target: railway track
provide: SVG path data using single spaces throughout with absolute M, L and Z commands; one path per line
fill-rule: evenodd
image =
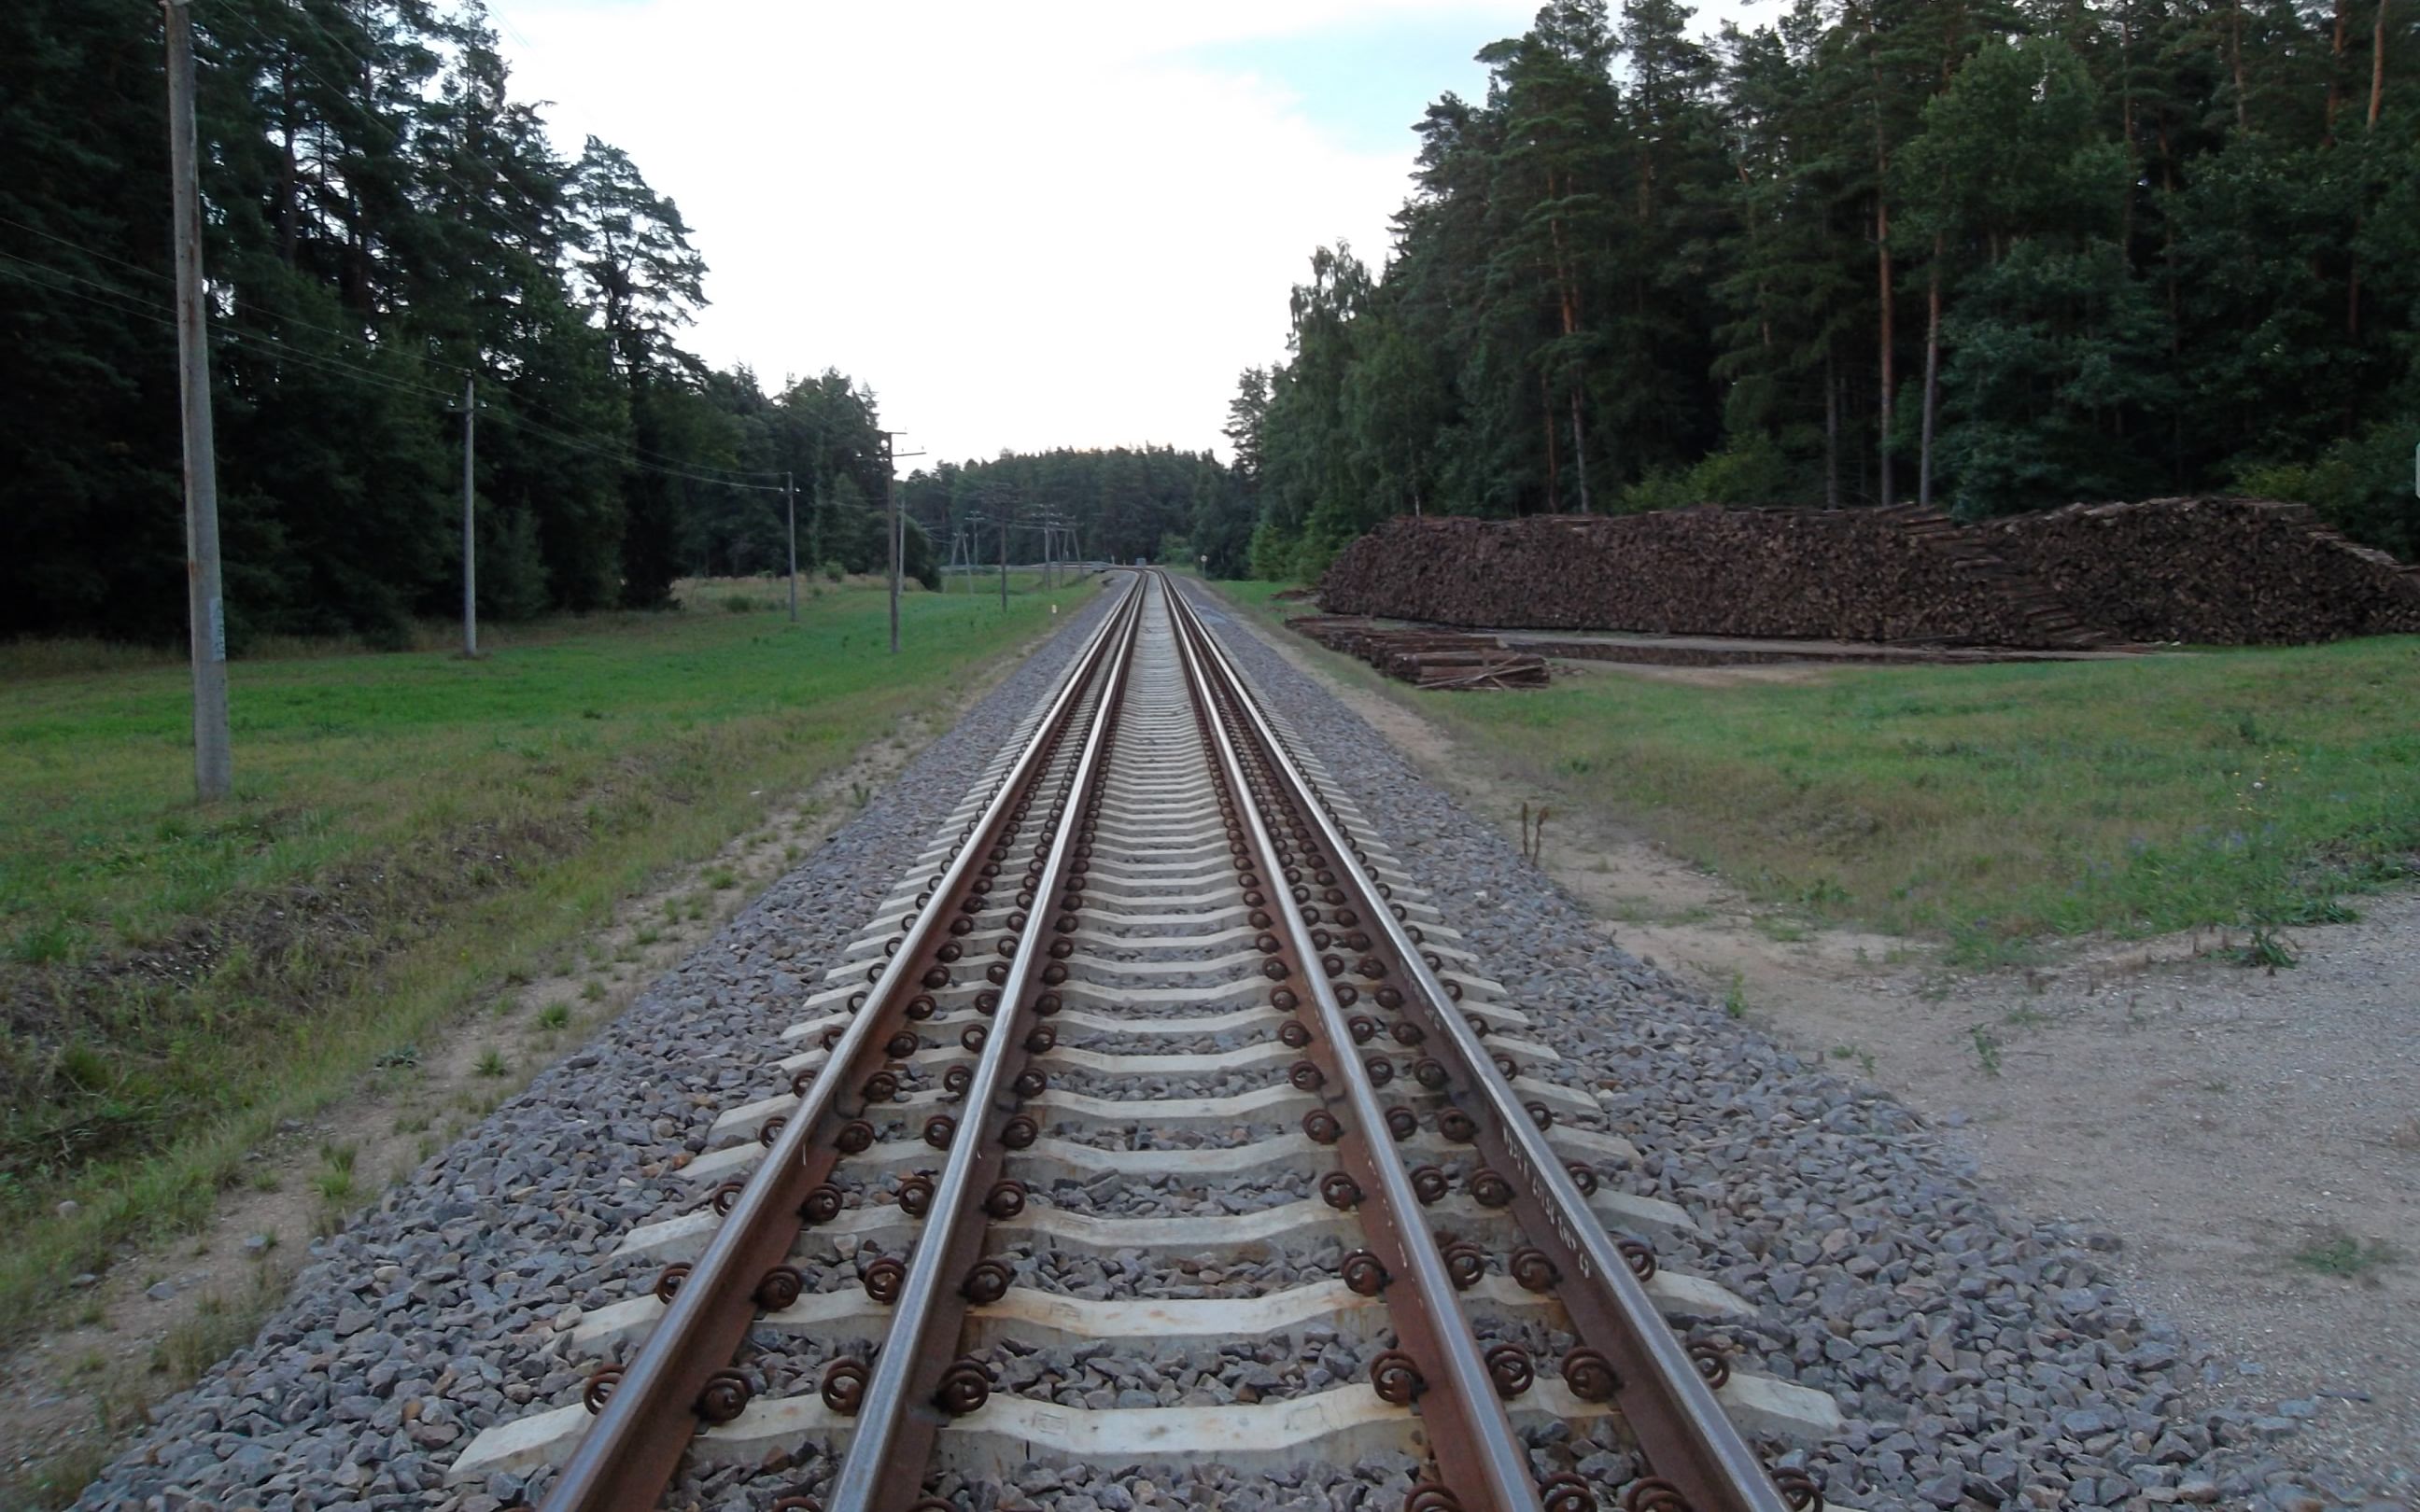
M 696 1210 L 632 1231 L 620 1248 L 635 1294 L 581 1319 L 569 1345 L 598 1362 L 579 1401 L 488 1428 L 458 1458 L 454 1480 L 529 1470 L 548 1509 L 653 1508 L 679 1480 L 726 1467 L 779 1467 L 783 1489 L 838 1512 L 1039 1504 L 1108 1480 L 1278 1505 L 1405 1506 L 1413 1512 L 1802 1512 L 1822 1503 L 1811 1478 L 1774 1463 L 1790 1443 L 1839 1427 L 1828 1396 L 1737 1369 L 1708 1328 L 1752 1310 L 1718 1286 L 1657 1264 L 1655 1235 L 1692 1227 L 1683 1210 L 1618 1189 L 1633 1151 L 1391 855 L 1250 689 L 1170 579 L 1137 572 L 1070 667 L 803 1009 L 760 1099 L 723 1111 L 707 1152 L 687 1166 Z

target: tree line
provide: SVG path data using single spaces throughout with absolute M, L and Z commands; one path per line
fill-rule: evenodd
M 904 505 L 933 537 L 940 556 L 986 564 L 997 561 L 1004 524 L 1011 559 L 1020 563 L 1041 560 L 1043 520 L 1058 520 L 1071 529 L 1073 544 L 1092 560 L 1205 563 L 1212 576 L 1239 577 L 1247 573 L 1255 506 L 1243 476 L 1209 453 L 1152 446 L 1003 454 L 994 460 L 941 464 L 911 475 L 902 484 Z
M 2304 500 L 2354 537 L 2412 557 L 2420 545 L 2411 471 L 2420 415 L 2420 12 L 2412 0 L 1802 0 L 1775 23 L 1694 40 L 1679 0 L 1552 0 L 1526 34 L 1484 47 L 1485 98 L 1439 98 L 1418 125 L 1418 167 L 1380 272 L 1342 245 L 1320 249 L 1292 300 L 1287 360 L 1243 374 L 1227 429 L 1257 508 L 1249 561 L 1265 577 L 1315 573 L 1344 541 L 1394 514 L 1634 510 L 1699 502 L 1937 506 L 1972 517 L 2066 502 L 2224 488 Z
M 750 371 L 712 372 L 679 339 L 705 299 L 706 266 L 673 199 L 652 187 L 625 151 L 591 137 L 575 158 L 555 151 L 535 105 L 517 99 L 483 7 L 418 0 L 194 0 L 221 504 L 230 632 L 398 634 L 410 619 L 458 604 L 461 403 L 475 379 L 478 592 L 485 615 L 663 605 L 679 575 L 771 570 L 785 560 L 783 474 L 796 479 L 801 562 L 874 571 L 888 556 L 880 512 L 888 471 L 875 394 L 835 371 L 767 390 Z M 11 0 L 0 16 L 0 500 L 10 545 L 0 552 L 0 633 L 85 633 L 164 640 L 182 634 L 183 540 L 162 23 L 153 0 Z M 909 570 L 929 572 L 930 543 L 909 531 Z

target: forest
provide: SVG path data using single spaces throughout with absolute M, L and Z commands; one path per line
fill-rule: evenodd
M 1254 517 L 1253 501 L 1241 476 L 1212 455 L 1156 447 L 1005 453 L 994 460 L 945 463 L 911 475 L 902 483 L 903 506 L 933 539 L 937 555 L 986 565 L 999 560 L 1001 524 L 1007 523 L 1010 557 L 1019 563 L 1041 560 L 1041 522 L 1047 518 L 1073 529 L 1073 547 L 1088 559 L 1129 563 L 1137 558 L 1205 563 L 1213 577 L 1246 576 Z
M 1441 98 L 1427 108 L 1391 253 L 1375 270 L 1348 246 L 1322 247 L 1292 296 L 1286 360 L 1242 374 L 1227 429 L 1257 511 L 1249 561 L 1261 577 L 1314 576 L 1346 540 L 1393 515 L 1633 511 L 1709 501 L 1838 507 L 1922 503 L 1971 518 L 2072 501 L 2228 490 L 2306 501 L 2352 537 L 2412 559 L 2420 546 L 2412 471 L 2420 402 L 2420 4 L 2399 0 L 1800 0 L 1775 23 L 1699 39 L 1678 0 L 1553 0 L 1526 34 L 1485 46 L 1485 99 Z
M 679 339 L 705 298 L 706 266 L 676 207 L 623 151 L 592 137 L 575 158 L 556 151 L 535 104 L 516 99 L 484 10 L 412 0 L 194 0 L 214 393 L 230 636 L 353 633 L 375 643 L 458 603 L 462 402 L 473 386 L 480 609 L 497 618 L 662 604 L 684 574 L 768 572 L 785 562 L 783 474 L 796 482 L 801 563 L 873 571 L 887 560 L 880 510 L 887 473 L 875 394 L 835 371 L 766 389 L 750 371 L 712 372 Z M 0 635 L 74 633 L 162 641 L 182 635 L 184 551 L 161 8 L 151 0 L 9 0 L 0 17 L 0 385 L 11 408 L 0 436 L 0 505 L 10 524 L 0 563 Z M 909 530 L 908 571 L 931 576 L 930 543 Z

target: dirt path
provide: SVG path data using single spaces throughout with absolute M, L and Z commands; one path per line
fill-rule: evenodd
M 288 1120 L 275 1142 L 252 1153 L 245 1184 L 223 1194 L 208 1228 L 177 1242 L 125 1256 L 85 1287 L 61 1324 L 0 1354 L 1 1507 L 63 1505 L 134 1430 L 147 1403 L 189 1385 L 207 1367 L 250 1339 L 318 1235 L 330 1232 L 574 1048 L 847 820 L 1022 658 L 1023 651 L 1002 656 L 941 706 L 913 715 L 709 858 L 622 903 L 610 924 L 581 938 L 553 974 L 512 985 L 491 1011 L 450 1025 L 442 1041 L 380 1067 L 348 1099 L 308 1120 Z
M 1516 834 L 1524 812 L 1546 808 L 1541 862 L 1623 947 L 1697 982 L 1784 1043 L 1886 1089 L 1962 1141 L 1996 1200 L 2018 1212 L 2086 1221 L 2104 1233 L 2108 1264 L 2141 1304 L 2174 1317 L 2211 1355 L 2201 1369 L 2208 1400 L 2261 1403 L 2263 1433 L 2298 1428 L 2279 1448 L 2412 1493 L 2420 1489 L 2420 894 L 2365 900 L 2359 922 L 2286 933 L 2298 964 L 2271 972 L 2232 964 L 2221 935 L 2079 946 L 2040 968 L 1950 974 L 1934 948 L 1897 937 L 1819 928 L 1748 900 L 1603 813 L 1590 813 L 1416 711 L 1410 690 L 1377 691 L 1335 676 L 1329 654 L 1255 622 L 1265 641 L 1321 681 L 1466 807 Z

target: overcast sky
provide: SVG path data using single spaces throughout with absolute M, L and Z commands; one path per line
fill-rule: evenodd
M 491 0 L 520 97 L 551 101 L 546 116 L 566 153 L 592 132 L 628 150 L 655 188 L 675 198 L 708 265 L 708 297 L 690 344 L 713 364 L 751 363 L 768 387 L 830 366 L 874 387 L 903 447 L 952 461 L 1063 445 L 1215 445 L 1238 370 L 1282 357 L 1288 293 L 1316 245 L 1347 239 L 1373 263 L 1382 262 L 1416 144 L 1408 127 L 1438 93 L 1483 91 L 1477 48 L 1525 28 L 1537 0 Z

